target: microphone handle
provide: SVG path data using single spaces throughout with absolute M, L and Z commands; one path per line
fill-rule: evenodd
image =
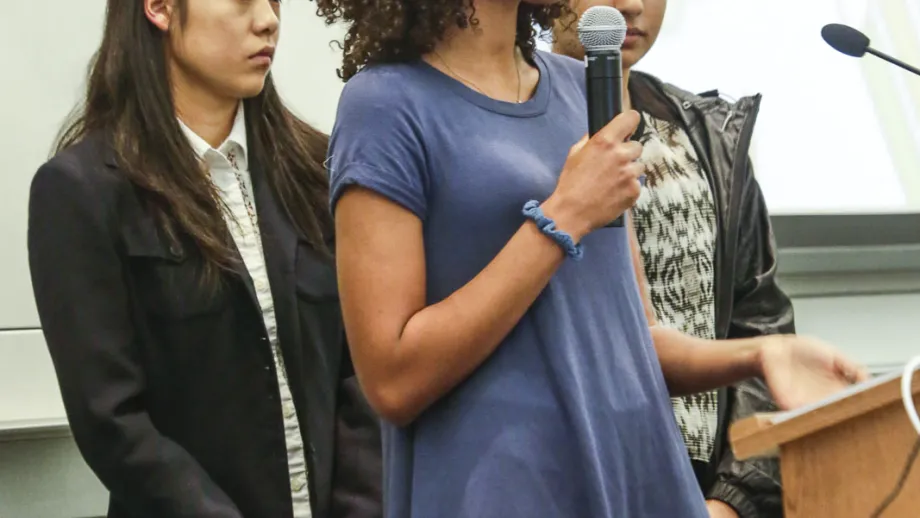
M 623 111 L 622 74 L 622 63 L 620 50 L 590 51 L 586 57 L 586 78 L 588 113 L 589 135 L 593 136 Z M 624 219 L 622 215 L 605 227 L 624 227 Z

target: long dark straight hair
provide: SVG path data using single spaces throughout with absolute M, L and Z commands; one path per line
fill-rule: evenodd
M 62 129 L 55 146 L 56 153 L 94 134 L 101 134 L 113 148 L 119 167 L 137 189 L 167 239 L 176 245 L 183 234 L 195 242 L 204 260 L 203 279 L 214 281 L 219 272 L 236 268 L 237 256 L 224 220 L 218 194 L 178 123 L 170 87 L 165 50 L 166 35 L 151 24 L 145 15 L 143 0 L 108 0 L 103 40 L 90 65 L 85 101 Z M 297 118 L 283 104 L 269 74 L 261 94 L 244 101 L 247 121 L 250 153 L 258 159 L 266 179 L 283 210 L 306 241 L 323 254 L 328 254 L 327 243 L 333 229 L 328 206 L 328 180 L 323 166 L 329 137 Z M 181 23 L 186 12 L 183 0 L 176 2 Z

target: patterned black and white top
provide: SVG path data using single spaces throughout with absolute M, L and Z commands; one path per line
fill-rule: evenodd
M 646 166 L 646 185 L 632 212 L 647 277 L 649 293 L 659 325 L 677 329 L 687 334 L 704 339 L 715 339 L 714 266 L 716 215 L 712 192 L 688 135 L 679 124 L 657 119 L 643 112 L 643 122 L 636 135 L 645 148 L 639 161 Z M 713 449 L 718 422 L 717 392 L 709 392 L 672 400 L 674 411 L 691 458 L 698 461 L 709 462 Z

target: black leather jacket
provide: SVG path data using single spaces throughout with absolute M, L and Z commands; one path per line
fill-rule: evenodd
M 732 103 L 720 98 L 716 91 L 695 95 L 666 84 L 646 74 L 632 72 L 630 80 L 630 92 L 634 105 L 643 109 L 649 104 L 666 113 L 652 115 L 669 117 L 683 124 L 689 135 L 713 191 L 717 215 L 717 234 L 715 266 L 716 337 L 721 338 L 737 338 L 779 333 L 794 333 L 793 309 L 790 300 L 775 282 L 776 266 L 776 251 L 768 212 L 748 155 L 751 138 L 761 96 L 746 97 Z M 727 441 L 729 423 L 754 413 L 775 410 L 769 391 L 761 380 L 752 380 L 719 391 L 719 423 L 716 447 L 709 465 L 704 470 L 697 470 L 697 477 L 707 498 L 721 500 L 733 507 L 742 518 L 773 518 L 783 516 L 779 465 L 775 459 L 736 460 Z

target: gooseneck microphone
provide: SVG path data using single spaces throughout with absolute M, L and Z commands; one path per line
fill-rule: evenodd
M 884 53 L 870 47 L 870 40 L 866 35 L 854 28 L 841 24 L 829 24 L 822 27 L 821 34 L 825 42 L 837 51 L 849 56 L 860 58 L 869 53 L 915 74 L 920 75 L 920 69 L 917 68 Z
M 623 16 L 617 9 L 607 6 L 596 6 L 588 9 L 582 14 L 578 26 L 578 35 L 585 52 L 587 100 L 589 135 L 593 136 L 623 111 L 623 78 L 621 48 L 627 34 L 627 25 Z M 607 227 L 623 227 L 623 216 L 620 216 Z

